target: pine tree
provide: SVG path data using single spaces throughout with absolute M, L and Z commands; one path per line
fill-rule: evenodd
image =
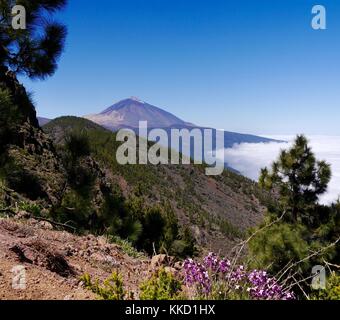
M 10 69 L 15 75 L 24 74 L 31 78 L 35 78 L 44 79 L 45 77 L 53 75 L 57 67 L 57 62 L 63 50 L 67 31 L 65 26 L 57 22 L 53 21 L 53 14 L 65 7 L 67 0 L 0 0 L 0 71 L 5 72 Z M 22 5 L 26 10 L 26 29 L 15 30 L 12 26 L 12 8 L 16 5 Z
M 334 263 L 338 261 L 337 249 L 329 246 L 338 236 L 337 222 L 340 217 L 335 205 L 330 207 L 319 204 L 319 197 L 326 192 L 331 176 L 331 167 L 324 161 L 318 161 L 311 149 L 305 136 L 297 136 L 292 147 L 286 151 L 282 151 L 277 161 L 273 163 L 271 169 L 266 168 L 262 170 L 259 182 L 261 186 L 271 191 L 277 200 L 277 207 L 269 206 L 263 224 L 256 228 L 257 233 L 249 243 L 249 251 L 254 261 L 254 268 L 266 268 L 274 274 L 289 264 L 299 262 L 294 271 L 298 271 L 300 276 L 307 277 L 313 265 L 322 264 L 323 259 Z M 323 252 L 307 259 L 311 252 Z M 329 250 L 320 250 L 329 247 Z
M 324 161 L 317 161 L 311 149 L 305 136 L 301 135 L 296 138 L 292 148 L 287 151 L 282 151 L 277 161 L 272 164 L 271 171 L 266 168 L 262 170 L 259 182 L 261 186 L 271 191 L 279 193 L 279 201 L 281 206 L 286 213 L 285 218 L 293 222 L 297 222 L 303 220 L 312 218 L 308 215 L 313 212 L 318 202 L 319 196 L 325 193 L 329 182 L 331 178 L 331 166 Z

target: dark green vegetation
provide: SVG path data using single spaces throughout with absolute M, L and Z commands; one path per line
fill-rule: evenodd
M 95 280 L 94 284 L 89 274 L 86 274 L 81 277 L 81 281 L 83 281 L 85 287 L 95 293 L 100 299 L 105 300 L 124 300 L 126 293 L 124 289 L 122 277 L 116 272 L 113 272 L 111 276 L 101 283 L 100 285 L 99 280 Z
M 297 136 L 294 147 L 287 151 L 282 151 L 278 161 L 273 163 L 271 172 L 266 168 L 261 171 L 260 184 L 264 187 L 270 190 L 277 189 L 280 195 L 280 206 L 289 213 L 283 218 L 290 222 L 295 223 L 300 221 L 309 224 L 318 218 L 315 209 L 319 196 L 325 193 L 331 177 L 331 167 L 324 161 L 317 161 L 308 144 L 307 139 L 303 136 Z
M 140 300 L 176 300 L 183 299 L 184 295 L 181 291 L 182 287 L 182 283 L 176 279 L 172 273 L 167 272 L 162 268 L 154 273 L 151 278 L 147 280 L 142 284 L 140 288 L 141 292 L 140 296 Z
M 331 175 L 331 167 L 323 161 L 317 161 L 304 136 L 298 136 L 293 147 L 287 151 L 283 151 L 277 161 L 273 163 L 271 171 L 263 168 L 260 183 L 266 189 L 279 193 L 277 206 L 270 206 L 266 215 L 265 222 L 258 230 L 265 228 L 255 236 L 250 243 L 250 250 L 254 259 L 257 267 L 268 268 L 273 274 L 285 272 L 287 274 L 294 272 L 296 278 L 302 281 L 301 286 L 309 287 L 310 281 L 309 276 L 314 265 L 339 265 L 340 261 L 339 251 L 340 231 L 340 202 L 328 206 L 320 205 L 317 198 L 326 191 Z
M 177 218 L 169 204 L 165 200 L 161 203 L 148 203 L 138 191 L 125 196 L 113 174 L 118 171 L 115 159 L 115 151 L 118 146 L 112 133 L 86 120 L 72 117 L 65 117 L 52 122 L 46 126 L 44 130 L 54 137 L 55 141 L 59 140 L 58 149 L 59 154 L 67 173 L 70 190 L 63 195 L 61 206 L 53 209 L 51 214 L 54 219 L 63 222 L 71 220 L 78 230 L 89 230 L 94 233 L 102 233 L 126 239 L 132 243 L 139 249 L 151 254 L 154 252 L 165 251 L 178 256 L 193 254 L 194 248 L 194 242 L 185 229 L 180 229 Z
M 58 195 L 63 187 L 63 173 L 55 157 L 54 149 L 51 142 L 46 138 L 39 128 L 35 110 L 30 98 L 25 89 L 17 80 L 16 75 L 22 74 L 32 78 L 38 78 L 42 79 L 53 74 L 57 67 L 57 61 L 63 50 L 66 33 L 66 28 L 61 24 L 52 21 L 54 13 L 66 6 L 66 0 L 39 0 L 33 1 L 20 0 L 16 1 L 0 1 L 0 135 L 0 177 L 7 187 L 15 189 L 23 198 L 27 197 L 34 200 L 47 198 L 52 204 L 58 202 Z M 23 5 L 26 10 L 26 29 L 14 30 L 12 26 L 12 9 L 14 5 Z M 6 201 L 13 201 L 13 194 L 3 196 Z
M 177 279 L 172 273 L 167 272 L 163 267 L 151 274 L 151 277 L 143 282 L 140 287 L 140 293 L 139 300 L 175 300 L 184 299 L 184 295 L 182 291 L 182 287 L 183 283 Z M 120 274 L 115 271 L 109 278 L 105 279 L 101 284 L 99 280 L 92 281 L 90 274 L 84 274 L 80 280 L 84 282 L 85 287 L 97 295 L 99 300 L 132 300 L 136 297 L 133 292 L 129 292 L 125 290 L 123 280 Z

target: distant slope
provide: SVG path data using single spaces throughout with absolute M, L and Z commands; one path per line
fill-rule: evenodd
M 169 204 L 174 210 L 182 225 L 188 225 L 202 249 L 220 251 L 227 254 L 229 250 L 248 228 L 253 226 L 263 219 L 263 205 L 271 199 L 258 188 L 257 184 L 237 174 L 227 170 L 221 176 L 209 177 L 205 175 L 203 166 L 183 165 L 156 166 L 150 165 L 128 165 L 122 166 L 117 163 L 115 154 L 119 144 L 116 140 L 115 134 L 87 120 L 74 117 L 62 117 L 52 121 L 43 128 L 45 132 L 49 133 L 56 143 L 61 143 L 67 134 L 76 130 L 86 131 L 90 139 L 93 156 L 113 178 L 127 197 L 136 194 L 143 197 L 145 202 L 149 204 Z
M 37 117 L 40 127 L 41 127 L 47 124 L 52 120 L 47 118 L 41 117 Z
M 111 134 L 111 132 L 97 124 L 89 120 L 72 116 L 63 116 L 65 117 L 60 117 L 50 121 L 50 122 L 43 126 L 43 130 L 51 136 L 56 144 L 62 143 L 64 139 L 66 134 L 73 131 L 92 131 L 90 130 L 97 131 L 95 130 L 106 132 Z

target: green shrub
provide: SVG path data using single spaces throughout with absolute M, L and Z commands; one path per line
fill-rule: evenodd
M 66 192 L 63 198 L 60 206 L 53 208 L 51 215 L 53 219 L 59 222 L 64 223 L 72 221 L 79 232 L 91 229 L 90 222 L 90 217 L 93 212 L 93 208 L 90 199 L 82 196 L 75 191 L 71 190 Z
M 46 198 L 46 191 L 42 187 L 41 182 L 39 178 L 35 173 L 28 170 L 22 165 L 18 164 L 11 160 L 5 162 L 5 164 L 2 168 L 3 175 L 6 177 L 6 182 L 9 188 L 14 190 L 19 193 L 25 196 L 29 199 L 34 201 L 40 199 Z
M 156 272 L 155 272 L 151 278 L 143 283 L 140 287 L 141 292 L 140 297 L 141 300 L 175 300 L 181 298 L 181 282 L 176 279 L 171 273 L 167 272 L 163 269 L 160 269 Z
M 67 135 L 65 139 L 65 144 L 66 150 L 70 153 L 73 158 L 73 159 L 77 159 L 81 157 L 90 155 L 91 150 L 89 138 L 86 132 L 76 132 L 74 131 Z
M 18 209 L 21 210 L 31 213 L 33 216 L 37 217 L 41 216 L 41 214 L 42 208 L 38 205 L 34 203 L 22 202 L 20 202 L 18 206 Z
M 180 234 L 179 239 L 173 241 L 170 248 L 169 253 L 174 256 L 177 257 L 184 258 L 191 257 L 197 254 L 197 249 L 195 244 L 195 240 L 191 233 L 190 229 L 188 227 L 184 227 L 181 231 Z
M 99 296 L 100 299 L 105 300 L 124 300 L 126 292 L 125 292 L 121 275 L 117 272 L 113 272 L 111 276 L 105 280 L 100 286 L 99 280 L 97 280 L 93 283 L 89 274 L 84 274 L 80 280 L 84 282 L 84 286 L 91 291 Z
M 0 155 L 4 150 L 6 145 L 11 142 L 12 138 L 16 131 L 16 126 L 22 119 L 22 114 L 17 105 L 13 101 L 12 95 L 10 90 L 0 82 L 0 143 Z
M 260 232 L 250 241 L 249 246 L 251 257 L 255 259 L 252 266 L 256 268 L 263 268 L 270 265 L 269 270 L 274 274 L 278 272 L 290 262 L 293 261 L 299 261 L 307 256 L 310 248 L 305 239 L 306 235 L 306 230 L 303 226 L 298 224 L 294 226 L 286 223 L 278 223 L 280 224 L 275 224 L 268 228 L 264 232 Z M 304 271 L 309 271 L 310 261 L 306 260 L 303 264 L 300 264 Z
M 146 208 L 143 214 L 142 221 L 143 229 L 143 233 L 140 238 L 138 242 L 138 246 L 145 249 L 151 255 L 153 251 L 153 246 L 155 246 L 156 250 L 159 250 L 166 223 L 164 216 L 163 217 L 161 208 L 157 207 L 149 207 L 151 208 Z
M 127 240 L 121 239 L 120 237 L 116 236 L 108 236 L 108 238 L 109 242 L 114 243 L 120 246 L 124 253 L 133 258 L 142 258 L 146 256 L 141 252 L 140 252 L 134 247 L 133 247 L 132 243 Z

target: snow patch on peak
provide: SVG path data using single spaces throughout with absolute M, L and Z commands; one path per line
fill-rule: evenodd
M 141 103 L 145 104 L 145 102 L 139 98 L 134 96 L 130 97 L 131 100 Z

